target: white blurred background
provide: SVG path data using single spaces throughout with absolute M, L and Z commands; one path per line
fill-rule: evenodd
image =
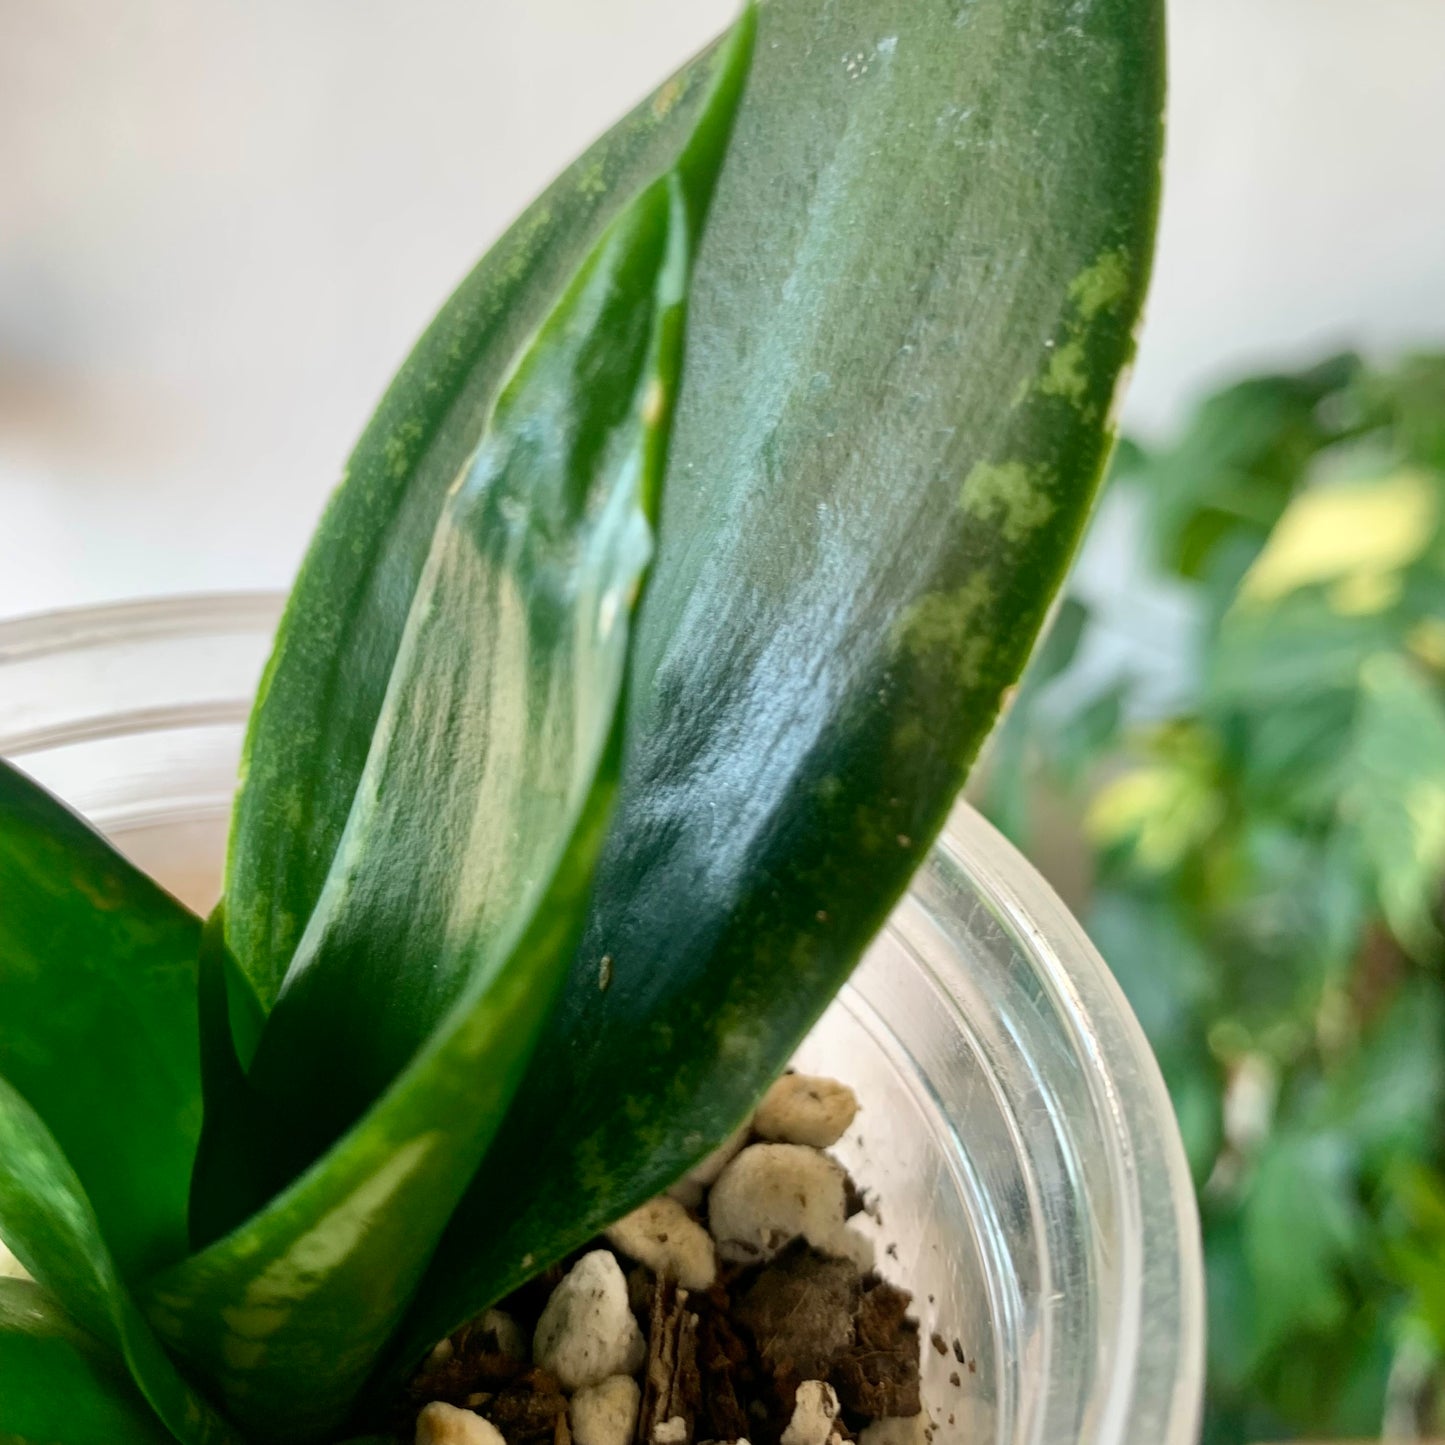
M 730 0 L 129 0 L 0 0 L 0 615 L 168 591 L 286 585 L 351 441 L 417 332 L 475 258 L 557 168 L 731 17 Z M 1445 331 L 1445 0 L 1173 0 L 1169 163 L 1156 283 L 1125 424 L 1147 432 L 1166 426 L 1201 387 L 1251 364 L 1295 361 L 1336 343 L 1384 353 Z

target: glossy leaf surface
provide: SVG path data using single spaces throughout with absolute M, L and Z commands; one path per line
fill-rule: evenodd
M 23 1265 L 76 1323 L 122 1358 L 138 1388 L 173 1436 L 184 1445 L 240 1445 L 240 1438 L 184 1380 L 144 1320 L 120 1276 L 83 1187 L 49 1130 L 28 1103 L 5 1081 L 0 1078 L 0 1234 Z
M 729 1130 L 786 1058 L 856 960 L 918 864 L 1029 649 L 1088 512 L 1108 443 L 1111 406 L 1147 277 L 1156 202 L 1162 92 L 1162 19 L 1154 0 L 979 0 L 965 4 L 910 0 L 780 0 L 762 8 L 756 58 L 695 271 L 683 394 L 669 463 L 658 561 L 639 625 L 623 788 L 585 941 L 559 1006 L 479 1181 L 444 1241 L 398 1356 L 408 1358 L 478 1307 L 662 1187 Z M 504 1200 L 486 1189 L 486 1176 L 515 1181 Z M 594 985 L 604 957 L 614 982 L 604 995 Z
M 8 1445 L 169 1445 L 173 1440 L 127 1377 L 122 1363 L 95 1340 L 73 1325 L 36 1284 L 18 1279 L 0 1278 L 0 1441 Z
M 39 1110 L 83 1184 L 122 1272 L 129 1277 L 184 1253 L 187 1192 L 201 1118 L 196 1011 L 196 966 L 200 920 L 123 858 L 87 824 L 19 771 L 0 760 L 0 1072 Z
M 681 181 L 672 174 L 648 187 L 605 234 L 505 386 L 482 445 L 447 500 L 361 787 L 325 889 L 261 1038 L 247 1084 L 280 1118 L 305 1115 L 299 1158 L 362 1118 L 259 1215 L 154 1282 L 152 1312 L 177 1349 L 212 1381 L 236 1417 L 267 1441 L 309 1440 L 340 1424 L 420 1277 L 439 1235 L 503 1115 L 577 943 L 620 771 L 621 705 L 633 608 L 652 549 L 652 525 L 678 371 L 688 256 L 688 210 Z M 225 980 L 209 968 L 208 997 Z

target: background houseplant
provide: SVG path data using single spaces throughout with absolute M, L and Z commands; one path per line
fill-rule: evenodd
M 1304 372 L 1253 377 L 1210 397 L 1172 445 L 1122 450 L 1111 485 L 1137 509 L 1153 563 L 1189 605 L 1190 628 L 1174 640 L 1188 665 L 1159 667 L 1136 653 L 1115 673 L 1098 668 L 1099 625 L 1078 597 L 1067 603 L 997 743 L 995 765 L 980 794 L 990 815 L 1037 855 L 1059 857 L 1058 833 L 1073 821 L 1093 874 L 1082 916 L 1139 1012 L 1168 1078 L 1199 1186 L 1210 1282 L 1210 1440 L 1431 1432 L 1441 1344 L 1442 1092 L 1445 1088 L 1445 995 L 1441 984 L 1445 846 L 1445 357 L 1423 354 L 1383 367 L 1343 354 Z

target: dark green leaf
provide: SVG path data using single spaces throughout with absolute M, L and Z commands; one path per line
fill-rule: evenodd
M 1343 354 L 1301 374 L 1252 377 L 1214 395 L 1202 405 L 1181 440 L 1170 449 L 1130 456 L 1125 479 L 1141 488 L 1160 561 L 1165 568 L 1188 578 L 1205 578 L 1227 551 L 1230 559 L 1228 586 L 1231 590 L 1265 540 L 1319 450 L 1349 432 L 1356 419 L 1350 414 L 1335 415 L 1321 405 L 1350 386 L 1360 371 L 1359 359 Z
M 1231 1015 L 1260 1035 L 1277 1024 L 1306 1025 L 1327 986 L 1340 983 L 1354 958 L 1365 913 L 1354 856 L 1332 836 L 1323 841 L 1282 826 L 1261 809 L 1241 819 L 1230 835 L 1228 852 L 1215 869 L 1215 889 L 1208 900 L 1208 930 L 1218 990 L 1229 998 Z
M 1429 1327 L 1437 1343 L 1445 1340 L 1445 1180 L 1437 1171 L 1412 1162 L 1398 1160 L 1387 1181 L 1392 1208 L 1386 1250 L 1387 1267 L 1392 1277 L 1409 1288 L 1413 1311 Z
M 1214 1171 L 1224 1139 L 1223 1098 L 1223 1080 L 1218 1066 L 1209 1056 L 1201 1041 L 1196 1050 L 1178 1057 L 1160 1059 L 1195 1187 L 1201 1189 Z
M 1280 696 L 1247 705 L 1248 711 L 1232 715 L 1238 732 L 1241 785 L 1248 790 L 1254 807 L 1274 807 L 1301 821 L 1316 822 L 1331 812 L 1339 781 L 1339 765 L 1353 734 L 1358 697 L 1356 691 L 1342 687 L 1324 692 L 1307 692 L 1298 697 Z
M 1359 1441 L 1376 1437 L 1381 1427 L 1387 1384 L 1400 1342 L 1399 1322 L 1391 1313 L 1371 1308 L 1356 1308 L 1339 1325 L 1324 1333 L 1301 1332 L 1269 1358 L 1253 1383 L 1254 1389 L 1272 1404 L 1277 1420 L 1290 1422 L 1290 1429 L 1276 1428 L 1248 1436 L 1250 1442 L 1301 1436 L 1312 1441 L 1322 1439 L 1327 1432 L 1337 1440 Z
M 1403 990 L 1331 1079 L 1321 1106 L 1322 1121 L 1347 1136 L 1365 1166 L 1382 1173 L 1394 1162 L 1431 1156 L 1445 1097 L 1445 1003 L 1437 986 L 1417 981 Z
M 196 1011 L 196 963 L 200 921 L 125 860 L 86 824 L 22 774 L 0 761 L 0 1072 L 40 1111 L 85 1188 L 119 1266 L 128 1278 L 181 1255 L 186 1247 L 186 1198 L 201 1118 Z
M 1118 981 L 1156 1051 L 1174 1051 L 1197 1036 L 1199 1020 L 1216 999 L 1219 981 L 1211 959 L 1192 932 L 1177 900 L 1165 894 L 1103 889 L 1095 894 L 1087 919 L 1088 932 Z
M 1066 14 L 1055 1 L 777 0 L 761 10 L 757 54 L 695 272 L 684 388 L 669 465 L 658 564 L 641 614 L 622 799 L 599 874 L 588 938 L 483 1175 L 445 1239 L 401 1351 L 417 1350 L 522 1277 L 665 1185 L 737 1122 L 845 977 L 919 863 L 1025 658 L 1085 520 L 1107 445 L 1107 417 L 1147 274 L 1156 196 L 1161 55 L 1160 7 L 1151 0 L 1108 0 Z M 605 994 L 595 984 L 604 959 L 614 982 Z
M 1075 660 L 1090 619 L 1089 607 L 1078 598 L 1066 596 L 1062 600 L 1020 681 L 1015 700 L 1036 693 L 1066 670 Z
M 1258 1349 L 1268 1353 L 1299 1331 L 1331 1331 L 1348 1318 L 1350 1302 L 1340 1274 L 1361 1247 L 1363 1226 L 1349 1150 L 1339 1136 L 1326 1132 L 1282 1132 L 1272 1139 L 1261 1157 L 1244 1206 L 1243 1243 L 1254 1287 Z
M 1445 874 L 1445 701 L 1413 666 L 1396 656 L 1381 654 L 1368 660 L 1361 672 L 1361 696 L 1353 744 L 1342 771 L 1341 813 L 1357 829 L 1362 849 L 1375 875 L 1380 905 L 1394 933 L 1407 947 L 1422 953 L 1438 946 L 1440 934 L 1435 914 L 1440 905 Z
M 1445 473 L 1445 370 L 1445 353 L 1424 353 L 1406 358 L 1396 369 L 1368 377 L 1366 390 L 1375 405 L 1387 408 L 1395 424 L 1400 451 L 1406 459 Z
M 31 1275 L 47 1289 L 79 1325 L 123 1358 L 136 1385 L 174 1437 L 186 1445 L 240 1445 L 240 1437 L 187 1385 L 143 1319 L 120 1276 L 83 1186 L 40 1117 L 6 1081 L 0 1078 L 0 1234 Z
M 1084 702 L 1077 712 L 1055 724 L 1054 735 L 1050 740 L 1051 765 L 1053 773 L 1075 787 L 1086 779 L 1104 754 L 1120 740 L 1125 706 L 1132 688 L 1132 682 L 1126 678 L 1115 681 Z
M 139 1395 L 118 1358 L 67 1320 L 39 1286 L 28 1281 L 0 1278 L 0 1440 L 7 1445 L 171 1445 L 174 1439 Z
M 1314 1417 L 1315 1429 L 1339 1430 L 1342 1438 L 1366 1440 L 1380 1430 L 1393 1380 L 1398 1385 L 1402 1338 L 1405 1333 L 1398 1309 L 1376 1307 L 1356 1308 L 1342 1339 L 1329 1342 L 1334 1346 L 1317 1377 L 1308 1382 L 1299 1399 L 1303 1408 L 1295 1413 L 1295 1419 Z M 1382 1299 L 1381 1304 L 1394 1305 Z
M 1353 693 L 1361 665 L 1374 652 L 1397 645 L 1400 637 L 1399 623 L 1390 615 L 1372 614 L 1343 617 L 1317 589 L 1290 595 L 1272 606 L 1241 606 L 1227 617 L 1210 661 L 1207 682 L 1211 698 L 1221 704 L 1265 710 L 1291 705 L 1312 705 L 1338 692 Z
M 333 869 L 264 1030 L 246 1083 L 278 1119 L 299 1118 L 305 1128 L 294 1163 L 341 1133 L 340 1141 L 260 1214 L 154 1282 L 153 1313 L 176 1348 L 214 1382 L 235 1416 L 268 1441 L 308 1440 L 337 1425 L 401 1313 L 446 1221 L 503 1116 L 576 945 L 620 770 L 621 710 L 633 609 L 649 559 L 667 432 L 679 370 L 690 233 L 683 187 L 674 173 L 647 188 L 604 236 L 505 385 L 480 450 L 449 497 L 397 661 L 395 677 Z M 221 991 L 222 973 L 207 968 L 207 1001 Z M 219 1051 L 234 1096 L 237 1061 Z
M 1243 1392 L 1258 1364 L 1261 1350 L 1258 1334 L 1259 1314 L 1256 1283 L 1252 1275 L 1238 1216 L 1215 1209 L 1203 1214 L 1208 1319 L 1209 1325 L 1207 1341 L 1210 1384 L 1213 1392 Z

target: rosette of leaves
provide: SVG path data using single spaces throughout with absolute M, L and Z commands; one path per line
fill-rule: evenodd
M 0 1233 L 36 1282 L 0 1282 L 0 1438 L 67 1445 L 322 1441 L 343 1437 L 436 1339 L 675 1178 L 741 1119 L 844 979 L 920 861 L 1027 654 L 1083 525 L 1109 443 L 1109 416 L 1148 274 L 1159 163 L 1162 37 L 1158 0 L 772 0 L 666 83 L 557 180 L 462 284 L 408 358 L 355 451 L 299 577 L 255 701 L 220 906 L 205 926 L 16 771 L 0 773 Z
M 1188 629 L 1113 670 L 1103 665 L 1110 599 L 1098 590 L 1068 598 L 1024 680 L 981 795 L 988 811 L 1038 858 L 1073 820 L 1090 879 L 1080 913 L 1147 1030 L 1168 1082 L 1197 1180 L 1209 1278 L 1208 1442 L 1438 1435 L 1445 1388 L 1445 986 L 1445 356 L 1424 354 L 1381 367 L 1344 354 L 1297 373 L 1252 376 L 1206 399 L 1180 436 L 1163 446 L 1121 446 L 1112 500 L 1132 508 L 1155 576 L 1187 604 Z

